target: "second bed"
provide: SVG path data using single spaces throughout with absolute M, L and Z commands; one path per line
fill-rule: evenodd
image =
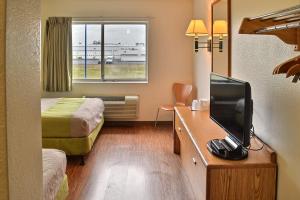
M 104 112 L 104 105 L 102 100 L 98 98 L 41 98 L 42 122 L 42 136 L 43 148 L 53 148 L 63 150 L 68 155 L 85 155 L 90 151 L 104 123 L 103 110 Z

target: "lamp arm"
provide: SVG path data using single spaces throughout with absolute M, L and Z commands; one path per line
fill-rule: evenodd
M 219 40 L 218 42 L 210 42 L 212 46 L 212 48 L 218 48 L 219 50 L 219 52 L 223 52 L 224 42 L 223 41 L 223 37 L 224 36 L 220 35 Z M 218 46 L 213 46 L 216 45 Z
M 197 53 L 199 49 L 199 38 L 197 37 L 195 37 L 195 52 Z
M 223 40 L 220 39 L 219 42 L 219 52 L 223 52 Z
M 194 49 L 196 53 L 200 50 L 198 49 L 204 49 L 204 48 L 208 49 L 209 52 L 211 52 L 212 47 L 211 40 L 212 39 L 210 39 L 205 42 L 199 42 L 199 38 L 197 37 L 196 36 L 194 40 L 195 42 L 195 49 Z M 205 44 L 207 45 L 200 46 L 200 44 Z

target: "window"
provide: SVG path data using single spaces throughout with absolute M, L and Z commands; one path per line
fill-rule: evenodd
M 146 82 L 148 78 L 147 55 L 147 23 L 74 23 L 72 27 L 73 39 L 73 79 L 76 80 L 83 81 L 87 80 L 90 81 L 103 82 L 107 81 L 112 82 Z

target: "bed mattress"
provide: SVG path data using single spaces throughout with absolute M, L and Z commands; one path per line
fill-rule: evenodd
M 51 148 L 63 150 L 67 155 L 86 155 L 91 150 L 94 143 L 104 123 L 104 119 L 102 117 L 102 120 L 92 132 L 87 137 L 75 138 L 60 138 L 62 137 L 56 138 L 47 138 L 43 137 L 42 140 L 43 144 L 43 148 Z
M 87 137 L 97 126 L 103 119 L 104 104 L 102 100 L 98 98 L 41 98 L 42 122 L 42 130 L 43 138 L 76 138 Z
M 43 162 L 43 200 L 54 200 L 60 188 L 60 187 L 63 182 L 66 170 L 66 163 L 67 165 L 66 155 L 63 151 L 52 149 L 44 149 L 42 150 Z

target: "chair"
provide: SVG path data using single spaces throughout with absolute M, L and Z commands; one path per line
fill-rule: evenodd
M 155 127 L 157 126 L 157 122 L 159 115 L 160 110 L 169 111 L 175 112 L 174 111 L 174 107 L 177 106 L 186 106 L 186 104 L 187 100 L 191 93 L 192 89 L 192 85 L 179 83 L 174 83 L 172 88 L 174 97 L 175 97 L 175 104 L 173 105 L 162 105 L 158 107 L 155 123 Z

